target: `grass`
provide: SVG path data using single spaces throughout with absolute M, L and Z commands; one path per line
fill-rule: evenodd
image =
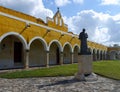
M 0 74 L 0 77 L 3 78 L 25 78 L 40 77 L 49 77 L 53 76 L 51 77 L 56 76 L 72 76 L 78 71 L 77 68 L 78 70 L 78 65 L 76 64 L 70 64 L 68 65 L 56 66 L 48 68 L 38 69 L 29 70 L 25 70 L 13 72 Z M 98 62 L 93 62 L 93 72 L 94 72 L 100 75 L 111 78 L 120 80 L 120 61 L 102 61 Z
M 77 64 L 71 64 L 67 65 L 57 66 L 53 67 L 40 69 L 26 70 L 19 71 L 8 73 L 6 73 L 0 74 L 1 79 L 2 78 L 24 78 L 39 77 L 46 77 L 61 76 L 69 76 L 74 75 L 75 72 L 76 74 L 78 67 L 77 69 Z
M 94 67 L 93 68 L 94 72 L 100 75 L 110 78 L 120 80 L 120 61 L 115 61 L 117 60 L 113 61 L 108 61 L 98 62 L 94 62 L 93 65 Z

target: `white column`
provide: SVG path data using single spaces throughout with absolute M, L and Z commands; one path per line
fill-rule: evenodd
M 46 67 L 49 67 L 49 51 L 46 51 Z
M 29 68 L 29 50 L 26 50 L 25 53 L 25 69 Z
M 71 56 L 71 64 L 75 63 L 74 62 L 74 53 L 72 51 Z
M 63 63 L 63 52 L 61 52 L 60 55 L 60 65 L 64 64 Z

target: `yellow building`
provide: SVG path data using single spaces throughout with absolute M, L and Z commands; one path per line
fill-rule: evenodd
M 120 46 L 118 44 L 114 44 L 114 46 L 108 48 L 108 58 L 111 60 L 117 60 L 115 59 L 120 60 Z
M 46 23 L 42 20 L 40 18 L 36 18 L 32 16 L 16 11 L 0 6 L 0 69 L 13 68 L 23 68 L 23 67 L 27 68 L 32 67 L 37 67 L 54 65 L 58 65 L 73 63 L 79 62 L 77 60 L 78 54 L 80 50 L 80 42 L 78 38 L 78 35 L 76 35 L 70 32 L 68 32 L 68 26 L 64 23 L 63 19 L 59 10 L 58 10 L 52 19 L 48 17 L 46 18 L 47 22 Z M 93 59 L 96 60 L 101 60 L 106 59 L 106 58 L 108 47 L 94 42 L 88 41 L 89 50 L 90 50 L 93 55 Z

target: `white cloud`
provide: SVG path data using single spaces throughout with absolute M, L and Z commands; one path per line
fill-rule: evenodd
M 85 28 L 87 33 L 88 33 L 89 37 L 88 39 L 95 42 L 107 45 L 109 45 L 114 42 L 115 43 L 120 43 L 120 14 L 116 15 L 117 16 L 112 16 L 108 14 L 100 13 L 96 12 L 92 10 L 86 10 L 79 12 L 76 16 L 70 17 L 69 18 L 65 17 L 64 18 L 65 23 L 67 23 L 69 28 L 69 31 L 73 31 L 71 32 L 79 34 L 82 30 L 84 28 Z
M 78 3 L 79 4 L 83 3 L 84 0 L 73 0 L 74 3 Z
M 96 42 L 102 43 L 106 43 L 110 38 L 111 37 L 108 32 L 108 28 L 100 28 L 96 27 L 95 32 L 95 36 L 94 34 L 93 40 Z
M 38 17 L 42 18 L 45 22 L 47 16 L 52 17 L 53 17 L 53 12 L 49 9 L 45 8 L 43 3 L 42 0 L 37 0 L 37 1 L 36 3 L 34 0 L 35 6 L 31 12 L 32 15 Z
M 81 4 L 85 1 L 83 0 L 55 0 L 55 4 L 59 7 L 60 7 L 64 6 L 73 2 L 74 3 Z
M 100 4 L 105 5 L 120 5 L 120 0 L 102 0 L 102 3 Z
M 43 3 L 42 0 L 30 0 L 27 2 L 24 0 L 2 0 L 0 1 L 0 5 L 2 5 L 2 6 L 10 8 L 15 10 L 20 11 L 24 13 L 30 14 L 30 15 L 41 18 L 45 21 L 47 16 L 53 17 L 53 12 L 49 9 L 45 8 Z
M 71 0 L 55 0 L 55 4 L 60 7 L 60 6 L 64 6 L 72 2 L 69 1 Z

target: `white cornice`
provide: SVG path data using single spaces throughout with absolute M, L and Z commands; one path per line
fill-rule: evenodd
M 50 27 L 44 25 L 38 24 L 34 22 L 27 20 L 14 16 L 6 13 L 0 12 L 0 16 L 1 15 L 14 19 L 24 22 L 32 24 L 40 27 L 45 28 L 49 30 L 51 30 L 62 33 L 63 34 L 69 35 L 73 37 L 74 35 L 77 39 L 78 37 L 78 36 L 65 32 L 61 31 L 63 30 L 58 30 L 54 28 Z

